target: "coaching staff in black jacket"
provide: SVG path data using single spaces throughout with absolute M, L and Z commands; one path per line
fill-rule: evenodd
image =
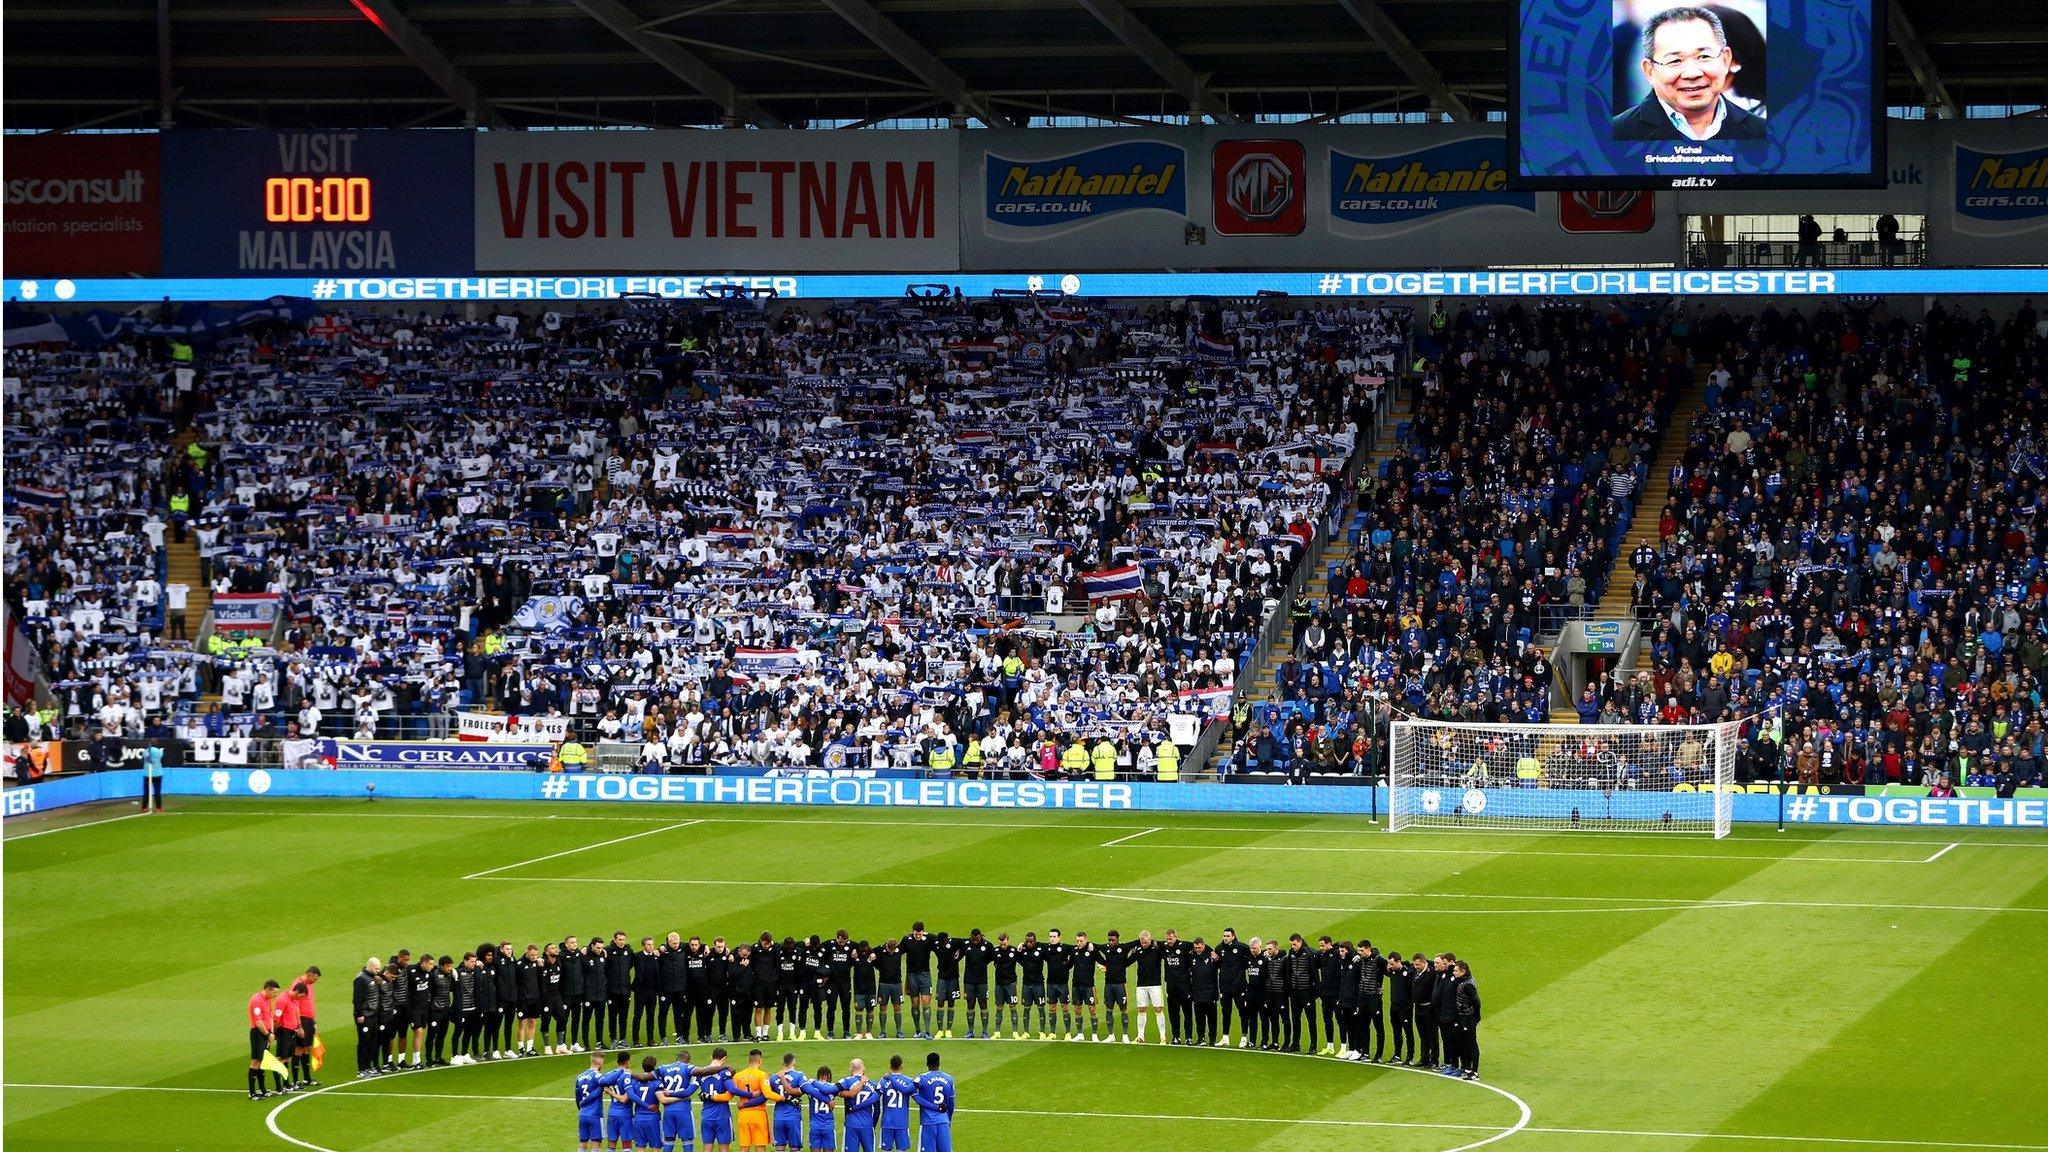
M 1217 1039 L 1227 1042 L 1232 1029 L 1233 1008 L 1237 1008 L 1244 1021 L 1238 1027 L 1239 1047 L 1248 1047 L 1249 1039 L 1247 1035 L 1250 1015 L 1245 1009 L 1245 972 L 1250 953 L 1249 947 L 1239 941 L 1233 928 L 1226 927 L 1213 951 L 1216 958 L 1221 1016 Z
M 1457 978 L 1452 969 L 1455 958 L 1450 952 L 1437 956 L 1434 963 L 1436 984 L 1434 999 L 1443 1065 L 1450 1066 L 1455 1063 L 1457 1014 L 1456 995 Z
M 1480 998 L 1468 965 L 1461 960 L 1453 964 L 1454 988 L 1453 998 L 1456 1010 L 1457 1055 L 1453 1063 L 1464 1079 L 1478 1079 L 1479 1049 L 1476 1032 L 1481 1013 Z
M 683 941 L 679 933 L 670 932 L 660 950 L 659 1001 L 657 1011 L 657 1032 L 677 1037 L 679 1042 L 688 1035 L 688 1021 L 690 1014 L 687 997 L 687 973 Z M 656 1036 L 656 1042 L 660 1042 L 663 1036 Z
M 377 1063 L 375 1055 L 378 1049 L 378 1009 L 382 964 L 379 958 L 371 956 L 352 982 L 352 1014 L 356 1025 L 358 1078 L 369 1075 Z
M 606 951 L 606 974 L 608 1029 L 614 1048 L 625 1048 L 627 1038 L 633 962 L 633 953 L 626 932 L 616 930 Z
M 1417 1040 L 1415 1051 L 1411 1055 L 1411 1062 L 1424 1067 L 1440 1067 L 1435 1007 L 1436 974 L 1427 955 L 1418 951 L 1412 962 L 1409 980 Z
M 1393 1038 L 1393 1062 L 1412 1065 L 1416 1057 L 1416 1037 L 1413 1026 L 1413 1003 L 1409 967 L 1397 951 L 1389 955 L 1386 973 L 1386 982 L 1388 993 L 1388 1011 Z

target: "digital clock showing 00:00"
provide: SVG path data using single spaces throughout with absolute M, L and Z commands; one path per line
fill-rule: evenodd
M 275 177 L 266 179 L 264 186 L 264 213 L 266 221 L 272 223 L 351 223 L 366 222 L 371 219 L 372 195 L 370 178 L 359 177 Z

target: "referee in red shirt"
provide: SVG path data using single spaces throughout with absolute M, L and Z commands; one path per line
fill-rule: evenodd
M 299 1032 L 295 1043 L 296 1065 L 293 1069 L 295 1081 L 302 1087 L 317 1087 L 320 1083 L 313 1077 L 312 1052 L 317 1031 L 314 991 L 314 986 L 322 974 L 318 966 L 309 966 L 299 979 L 295 980 L 286 995 L 295 1002 L 299 1020 Z
M 274 1025 L 274 1004 L 278 997 L 279 985 L 276 980 L 267 980 L 259 992 L 251 996 L 248 1005 L 250 1060 L 248 1072 L 248 1089 L 251 1100 L 262 1099 L 271 1094 L 263 1090 L 262 1062 L 270 1047 Z M 283 1080 L 279 1077 L 279 1086 L 281 1090 Z
M 277 1090 L 285 1093 L 297 1091 L 299 1086 L 295 1075 L 298 1059 L 298 1048 L 302 1019 L 298 1001 L 291 994 L 273 995 L 274 1026 L 273 1037 L 278 1058 L 294 1076 L 289 1081 L 281 1074 L 273 1073 Z

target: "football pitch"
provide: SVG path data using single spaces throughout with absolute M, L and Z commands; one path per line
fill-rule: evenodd
M 913 1071 L 934 1048 L 961 1085 L 956 1148 L 1498 1149 L 1555 1152 L 2048 1148 L 2048 837 L 2024 832 L 1741 827 L 1731 836 L 1386 832 L 1354 817 L 821 809 L 386 801 L 174 800 L 166 816 L 104 806 L 8 823 L 4 852 L 4 1142 L 8 1149 L 568 1150 L 576 1137 L 568 1089 L 585 1056 L 541 1057 L 354 1081 L 348 983 L 368 955 L 591 936 L 808 934 L 899 935 L 920 918 L 935 930 L 1161 933 L 1369 938 L 1384 951 L 1452 951 L 1471 962 L 1483 999 L 1481 1084 L 1416 1071 L 1252 1051 L 1003 1040 L 773 1042 L 806 1069 L 902 1054 Z M 321 1090 L 255 1102 L 246 1098 L 244 1002 L 270 977 L 285 982 L 310 963 L 327 973 L 317 990 L 328 1061 Z

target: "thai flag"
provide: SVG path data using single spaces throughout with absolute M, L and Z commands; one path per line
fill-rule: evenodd
M 1210 718 L 1226 717 L 1230 713 L 1233 697 L 1233 688 L 1228 686 L 1218 687 L 1184 691 L 1178 694 L 1184 704 L 1196 710 L 1197 714 Z
M 1198 358 L 1212 360 L 1231 360 L 1235 358 L 1235 351 L 1232 345 L 1227 342 L 1212 339 L 1206 335 L 1198 334 L 1194 346 L 1194 352 Z
M 13 484 L 7 490 L 10 503 L 31 508 L 53 508 L 61 506 L 68 498 L 68 492 L 62 489 L 22 484 Z
M 994 443 L 996 435 L 990 430 L 969 430 L 958 433 L 955 438 L 957 444 L 962 447 L 971 448 L 984 448 Z
M 797 650 L 792 648 L 768 649 L 739 648 L 734 651 L 733 663 L 734 675 L 750 678 L 769 675 L 786 676 L 797 674 L 800 670 Z
M 1137 565 L 1133 564 L 1096 571 L 1082 573 L 1089 600 L 1106 600 L 1142 596 L 1142 569 Z
M 948 345 L 946 349 L 948 355 L 969 367 L 986 367 L 993 363 L 1001 351 L 1000 345 L 985 341 L 957 341 Z

